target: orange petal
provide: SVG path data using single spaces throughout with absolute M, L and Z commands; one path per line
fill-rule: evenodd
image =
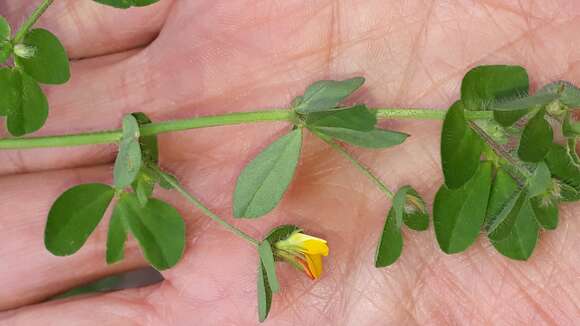
M 320 277 L 322 273 L 323 269 L 322 260 L 322 256 L 320 255 L 305 255 L 308 266 L 308 269 L 312 275 L 314 279 L 316 279 Z

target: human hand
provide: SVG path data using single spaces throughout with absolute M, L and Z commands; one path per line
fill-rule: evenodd
M 72 59 L 72 80 L 65 86 L 46 88 L 52 108 L 48 123 L 37 135 L 67 133 L 118 127 L 122 115 L 141 110 L 156 120 L 285 106 L 313 80 L 364 75 L 368 81 L 354 99 L 375 106 L 447 107 L 458 97 L 460 80 L 469 67 L 482 63 L 521 64 L 528 69 L 534 86 L 558 79 L 575 80 L 580 72 L 575 64 L 580 56 L 575 40 L 580 6 L 570 1 L 530 1 L 526 3 L 411 1 L 207 1 L 163 0 L 154 6 L 126 11 L 106 8 L 89 1 L 58 0 L 40 21 L 62 39 Z M 483 237 L 465 253 L 449 256 L 438 249 L 432 233 L 404 232 L 405 246 L 401 260 L 387 269 L 373 268 L 374 250 L 390 203 L 377 189 L 337 154 L 313 137 L 308 137 L 297 176 L 279 208 L 259 221 L 237 221 L 236 225 L 259 237 L 278 224 L 292 223 L 328 240 L 332 254 L 326 258 L 324 277 L 315 283 L 286 265 L 279 267 L 283 291 L 275 297 L 268 325 L 477 324 L 573 324 L 579 317 L 578 263 L 580 256 L 579 224 L 574 218 L 578 205 L 562 206 L 559 230 L 542 233 L 538 247 L 528 262 L 514 262 L 497 254 Z M 254 249 L 224 231 L 170 191 L 159 194 L 180 208 L 188 225 L 186 255 L 177 266 L 163 274 L 166 280 L 159 285 L 95 296 L 31 305 L 69 288 L 103 276 L 146 265 L 135 244 L 129 246 L 124 262 L 107 267 L 104 260 L 106 222 L 102 224 L 80 252 L 68 258 L 53 257 L 42 245 L 43 231 L 49 206 L 62 191 L 79 182 L 109 182 L 116 147 L 97 145 L 76 148 L 3 151 L 0 155 L 0 305 L 0 324 L 111 325 L 143 324 L 162 325 L 253 325 L 257 321 L 255 286 L 257 258 Z M 162 166 L 184 180 L 184 185 L 222 216 L 230 217 L 232 186 L 243 165 L 286 127 L 282 123 L 223 127 L 160 135 Z M 385 121 L 384 126 L 413 135 L 402 145 L 382 151 L 353 150 L 392 188 L 411 183 L 430 203 L 441 180 L 439 157 L 440 122 L 412 121 Z M 37 1 L 6 0 L 0 4 L 0 14 L 19 23 Z

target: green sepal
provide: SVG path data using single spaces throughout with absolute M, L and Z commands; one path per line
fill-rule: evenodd
M 117 189 L 124 189 L 134 182 L 141 169 L 142 163 L 142 153 L 139 140 L 140 136 L 140 130 L 138 122 L 133 115 L 126 115 L 123 119 L 123 133 L 119 145 L 119 152 L 116 159 L 113 172 L 114 178 L 114 184 Z

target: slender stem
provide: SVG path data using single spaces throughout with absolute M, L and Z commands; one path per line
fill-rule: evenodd
M 377 185 L 377 186 L 388 198 L 392 199 L 394 196 L 393 192 L 383 183 L 381 179 L 376 176 L 368 167 L 364 165 L 351 155 L 349 152 L 336 142 L 328 137 L 313 130 L 311 130 L 312 133 L 332 147 L 335 150 L 348 160 L 360 171 L 373 182 Z
M 218 223 L 226 229 L 241 238 L 255 247 L 259 246 L 260 242 L 231 224 L 224 220 L 214 213 L 208 208 L 198 199 L 187 191 L 177 180 L 163 172 L 156 166 L 152 167 L 152 168 L 160 177 L 174 188 L 178 192 L 199 209 L 212 220 Z
M 201 128 L 249 123 L 280 121 L 292 122 L 294 118 L 294 113 L 287 109 L 273 109 L 264 111 L 247 112 L 198 117 L 181 120 L 169 121 L 148 124 L 141 129 L 141 134 L 145 136 L 155 135 L 163 133 Z M 86 145 L 115 143 L 120 140 L 122 133 L 120 129 L 104 131 L 40 137 L 12 138 L 0 139 L 0 149 L 22 149 L 56 147 L 65 147 Z M 377 108 L 378 118 L 389 119 L 440 120 L 444 119 L 447 110 L 435 109 L 409 109 Z M 492 118 L 492 111 L 467 111 L 466 118 L 470 120 Z
M 55 0 L 44 0 L 27 19 L 20 28 L 16 34 L 14 40 L 14 44 L 21 43 L 24 38 L 30 29 L 38 20 L 42 15 Z

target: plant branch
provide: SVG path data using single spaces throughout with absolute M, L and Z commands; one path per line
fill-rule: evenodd
M 351 155 L 349 152 L 336 142 L 328 137 L 317 132 L 312 130 L 309 130 L 314 134 L 323 141 L 329 145 L 335 150 L 348 160 L 361 172 L 374 183 L 375 183 L 380 190 L 389 198 L 392 199 L 394 196 L 393 192 L 383 183 L 381 179 L 374 174 L 372 172 L 368 167 L 364 165 Z
M 14 40 L 14 44 L 17 44 L 23 41 L 24 38 L 31 28 L 38 20 L 44 13 L 48 8 L 55 0 L 44 0 L 34 11 L 27 19 L 20 28 L 16 34 Z
M 231 224 L 224 220 L 214 213 L 208 208 L 198 199 L 187 191 L 177 180 L 170 176 L 164 173 L 156 166 L 150 167 L 157 173 L 159 177 L 169 184 L 179 193 L 211 219 L 219 224 L 226 229 L 255 247 L 259 246 L 260 242 Z

